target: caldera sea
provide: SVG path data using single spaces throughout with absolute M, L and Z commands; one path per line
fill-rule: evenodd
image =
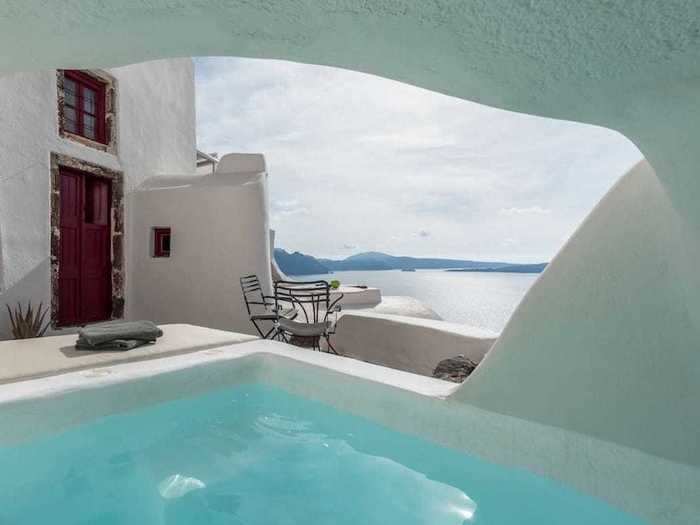
M 406 272 L 398 270 L 386 270 L 384 271 L 339 271 L 331 274 L 295 276 L 298 280 L 335 279 L 346 285 L 366 285 L 380 288 L 384 296 L 410 296 L 419 300 L 435 311 L 446 321 L 464 324 L 497 332 L 501 332 L 506 323 L 521 300 L 540 274 L 469 272 L 451 272 L 443 270 L 420 270 L 413 272 Z

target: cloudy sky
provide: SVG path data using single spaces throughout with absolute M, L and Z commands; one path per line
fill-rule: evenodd
M 224 58 L 209 58 L 196 60 L 198 147 L 207 152 L 263 152 L 268 162 L 272 224 L 277 233 L 277 246 L 318 256 L 343 257 L 362 251 L 383 251 L 393 254 L 527 262 L 549 260 L 608 189 L 642 155 L 625 137 L 606 129 L 506 112 L 377 77 L 338 69 L 279 61 Z

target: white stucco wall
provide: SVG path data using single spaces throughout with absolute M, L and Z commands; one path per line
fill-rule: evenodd
M 676 460 L 700 465 L 700 421 L 697 416 L 700 405 L 697 388 L 700 377 L 700 326 L 693 320 L 696 313 L 693 297 L 697 279 L 697 262 L 700 256 L 700 240 L 688 229 L 650 165 L 644 160 L 622 178 L 595 209 L 530 290 L 486 358 L 455 396 L 487 409 L 578 431 Z
M 117 116 L 118 150 L 116 155 L 99 151 L 60 137 L 58 133 L 56 74 L 54 70 L 0 76 L 0 305 L 30 300 L 50 305 L 50 152 L 62 153 L 112 169 L 124 171 L 126 196 L 147 177 L 160 173 L 192 174 L 195 168 L 195 126 L 193 62 L 189 59 L 158 61 L 107 70 L 117 81 Z M 130 232 L 130 205 L 128 197 L 125 201 L 125 274 L 129 274 Z M 10 336 L 6 312 L 0 316 L 0 339 Z M 131 306 L 127 298 L 126 316 Z M 127 278 L 126 291 L 128 295 L 130 284 Z
M 269 240 L 271 263 L 271 276 L 273 281 L 286 280 L 291 280 L 280 268 L 276 261 L 274 256 L 275 244 L 275 240 L 276 232 L 272 228 L 269 232 Z
M 423 375 L 431 376 L 436 366 L 441 360 L 462 355 L 477 363 L 481 361 L 496 340 L 497 335 L 489 331 L 443 321 L 369 312 L 349 312 L 344 312 L 337 323 L 336 334 L 332 341 L 337 350 L 344 355 L 354 357 L 368 362 Z
M 251 163 L 246 155 L 229 155 L 223 157 L 214 175 L 187 177 L 159 177 L 149 180 L 132 196 L 134 229 L 132 234 L 134 243 L 131 273 L 131 314 L 137 318 L 148 318 L 160 323 L 184 321 L 204 326 L 255 334 L 253 325 L 249 321 L 241 294 L 239 279 L 242 275 L 257 274 L 268 293 L 271 285 L 269 241 L 267 178 L 263 161 L 257 164 Z M 171 255 L 167 258 L 152 258 L 150 247 L 151 227 L 171 227 Z M 244 171 L 250 168 L 264 171 Z

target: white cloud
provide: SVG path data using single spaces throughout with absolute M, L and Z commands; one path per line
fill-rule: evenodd
M 310 214 L 310 210 L 306 207 L 302 205 L 296 200 L 279 200 L 270 202 L 273 215 L 280 217 L 287 217 L 295 215 L 306 215 Z
M 529 215 L 548 215 L 551 213 L 551 209 L 546 209 L 539 206 L 531 206 L 529 207 L 524 207 L 520 208 L 516 207 L 506 208 L 502 208 L 499 213 L 502 215 L 511 216 L 518 215 L 516 216 Z
M 513 260 L 542 260 L 550 258 L 614 181 L 642 156 L 623 136 L 605 129 L 501 111 L 377 77 L 338 69 L 277 61 L 219 58 L 197 60 L 198 141 L 201 150 L 223 152 L 264 152 L 268 163 L 272 209 L 271 226 L 276 229 L 278 246 L 322 256 L 348 255 L 348 245 L 399 254 Z M 518 239 L 517 245 L 505 240 Z

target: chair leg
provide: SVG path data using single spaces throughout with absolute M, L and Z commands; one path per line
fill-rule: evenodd
M 325 338 L 328 348 L 328 353 L 332 353 L 336 355 L 340 355 L 339 354 L 330 341 L 330 336 L 326 334 Z
M 266 335 L 269 335 L 269 331 L 268 334 L 263 334 L 263 333 L 256 320 L 251 320 L 252 323 L 256 329 L 262 339 L 266 339 L 267 338 Z

